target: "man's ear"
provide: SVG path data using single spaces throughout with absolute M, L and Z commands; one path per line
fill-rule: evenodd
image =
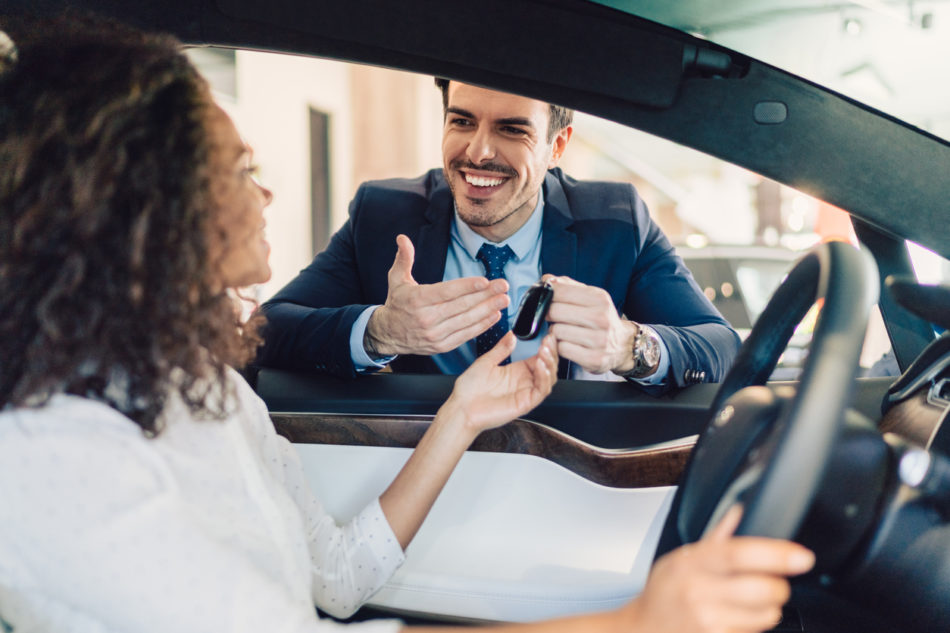
M 556 167 L 560 159 L 563 154 L 572 135 L 573 130 L 572 126 L 566 126 L 558 132 L 553 140 L 551 157 L 548 165 L 548 169 Z

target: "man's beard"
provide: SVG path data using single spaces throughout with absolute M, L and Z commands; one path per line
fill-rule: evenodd
M 446 173 L 446 177 L 460 216 L 470 226 L 489 227 L 502 222 L 519 209 L 521 205 L 516 205 L 505 213 L 505 209 L 486 209 L 487 205 L 500 204 L 492 200 L 471 199 L 466 197 L 460 197 L 455 185 L 454 178 Z M 449 168 L 453 175 L 457 174 L 464 180 L 464 176 L 460 175 L 459 169 L 470 169 L 482 172 L 494 173 L 501 177 L 511 179 L 518 175 L 516 171 L 507 165 L 491 162 L 479 165 L 463 159 L 455 159 L 449 163 Z M 477 213 L 479 208 L 483 209 L 484 213 Z M 470 207 L 475 213 L 468 213 Z M 500 202 L 501 206 L 505 204 L 505 200 Z M 462 212 L 463 207 L 467 212 Z

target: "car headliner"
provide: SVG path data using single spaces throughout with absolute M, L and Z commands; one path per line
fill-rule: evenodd
M 950 193 L 950 147 L 941 139 L 783 71 L 685 33 L 584 0 L 485 0 L 475 4 L 458 0 L 432 0 L 317 2 L 310 0 L 171 0 L 147 5 L 108 0 L 5 0 L 1 12 L 55 12 L 66 6 L 88 9 L 152 29 L 172 32 L 187 43 L 301 53 L 441 75 L 551 101 L 632 126 L 719 157 L 840 207 L 879 229 L 916 242 L 946 257 L 950 256 L 950 231 L 933 230 L 943 225 Z M 785 104 L 788 116 L 780 123 L 756 123 L 754 109 L 763 101 Z

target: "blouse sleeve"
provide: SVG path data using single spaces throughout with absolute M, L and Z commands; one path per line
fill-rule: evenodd
M 333 622 L 319 620 L 307 596 L 294 594 L 252 564 L 239 551 L 214 536 L 184 504 L 163 464 L 141 445 L 141 438 L 119 433 L 60 433 L 56 434 L 6 433 L 0 428 L 0 582 L 0 607 L 15 628 L 30 629 L 30 614 L 41 614 L 48 630 L 150 632 L 184 631 L 201 632 L 318 632 L 336 628 Z M 393 621 L 370 623 L 373 630 L 395 631 L 400 624 Z
M 276 433 L 262 401 L 254 394 L 255 404 L 246 408 L 263 418 L 267 436 L 260 442 L 277 454 L 277 459 L 265 457 L 264 464 L 279 464 L 278 472 L 273 473 L 283 481 L 288 493 L 299 507 L 303 516 L 310 554 L 314 604 L 333 617 L 344 618 L 350 616 L 388 581 L 404 560 L 404 554 L 376 498 L 350 521 L 340 525 L 328 513 L 313 493 L 306 479 L 299 455 L 290 442 Z
M 303 514 L 310 552 L 313 594 L 314 603 L 332 616 L 343 618 L 350 616 L 386 582 L 404 561 L 404 554 L 379 504 L 378 499 L 374 500 L 350 521 L 340 525 L 328 514 L 306 484 L 298 455 L 289 442 L 279 437 L 288 490 L 298 503 Z

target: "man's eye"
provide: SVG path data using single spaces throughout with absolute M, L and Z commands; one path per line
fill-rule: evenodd
M 527 131 L 521 128 L 512 126 L 506 126 L 502 128 L 504 132 L 509 134 L 516 135 L 523 135 L 527 134 Z
M 469 119 L 461 118 L 455 118 L 450 122 L 454 125 L 460 127 L 467 127 L 472 125 L 472 123 Z

